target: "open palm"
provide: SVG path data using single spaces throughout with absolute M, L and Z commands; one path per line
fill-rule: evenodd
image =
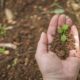
M 59 16 L 57 15 L 55 15 L 52 19 L 49 26 L 47 34 L 43 33 L 42 34 L 37 47 L 36 55 L 36 59 L 39 66 L 41 72 L 43 76 L 43 79 L 46 80 L 76 80 L 79 70 L 80 65 L 79 50 L 79 43 L 78 32 L 75 25 L 72 25 L 72 20 L 69 18 L 65 18 L 67 17 L 63 14 Z M 51 36 L 54 35 L 55 35 L 57 29 L 60 29 L 63 24 L 68 24 L 69 26 L 70 28 L 71 26 L 71 30 L 75 40 L 75 46 L 76 50 L 70 50 L 69 55 L 69 56 L 66 60 L 62 60 L 58 58 L 56 54 L 50 51 L 50 45 L 47 44 L 53 43 L 52 42 L 54 39 L 55 38 Z

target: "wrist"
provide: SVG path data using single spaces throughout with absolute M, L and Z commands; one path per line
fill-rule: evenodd
M 74 78 L 68 78 L 70 77 L 64 78 L 55 78 L 51 77 L 53 78 L 49 77 L 43 77 L 43 80 L 77 80 Z
M 77 80 L 75 79 L 63 79 L 59 78 L 61 79 L 49 78 L 43 78 L 43 80 Z
M 44 77 L 43 80 L 68 80 L 66 79 L 62 78 L 64 79 L 60 78 L 55 78 L 51 77 L 53 78 L 49 77 Z

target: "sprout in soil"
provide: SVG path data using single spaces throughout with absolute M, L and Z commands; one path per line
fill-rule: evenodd
M 2 25 L 4 26 L 0 26 L 0 34 L 2 35 L 6 35 L 6 25 Z
M 0 53 L 4 53 L 5 52 L 5 48 L 0 48 Z
M 61 41 L 64 42 L 68 39 L 67 38 L 65 34 L 68 28 L 68 25 L 66 24 L 64 24 L 61 29 L 57 30 L 59 31 L 57 32 L 62 34 L 61 37 Z
M 12 65 L 13 67 L 17 65 L 17 61 L 14 61 Z

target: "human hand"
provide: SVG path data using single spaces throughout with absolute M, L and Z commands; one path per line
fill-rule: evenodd
M 57 15 L 55 15 L 52 19 L 49 26 L 47 34 L 43 32 L 41 35 L 40 39 L 38 43 L 36 54 L 35 56 L 41 72 L 44 80 L 76 80 L 77 78 L 78 73 L 79 71 L 80 65 L 79 50 L 79 40 L 78 33 L 77 29 L 75 25 L 72 25 L 72 20 L 69 18 L 65 18 L 67 17 L 63 14 L 59 16 Z M 61 60 L 60 57 L 59 59 L 55 53 L 50 51 L 50 45 L 47 44 L 53 43 L 52 42 L 54 37 L 51 35 L 55 35 L 57 27 L 58 29 L 64 24 L 68 24 L 69 26 L 70 28 L 71 26 L 71 30 L 75 40 L 75 46 L 76 50 L 70 50 L 69 57 L 65 60 Z

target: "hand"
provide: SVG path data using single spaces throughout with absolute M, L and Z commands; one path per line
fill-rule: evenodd
M 72 20 L 69 18 L 65 18 L 67 17 L 63 14 L 59 16 L 57 15 L 55 15 L 52 19 L 49 26 L 47 34 L 43 32 L 41 35 L 40 39 L 38 43 L 36 54 L 35 56 L 41 72 L 44 80 L 76 80 L 77 78 L 78 73 L 79 71 L 80 65 L 79 50 L 79 40 L 78 33 L 77 29 L 75 25 L 72 25 Z M 55 53 L 50 51 L 50 46 L 47 44 L 50 44 L 53 40 L 52 34 L 53 35 L 55 35 L 57 27 L 58 29 L 64 24 L 68 24 L 69 26 L 70 28 L 71 26 L 71 30 L 75 40 L 75 46 L 76 50 L 70 50 L 69 57 L 65 60 L 61 60 L 60 57 L 59 59 Z

